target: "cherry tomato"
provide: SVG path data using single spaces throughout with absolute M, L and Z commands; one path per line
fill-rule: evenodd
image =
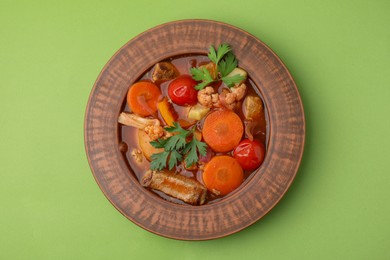
M 244 170 L 253 170 L 259 167 L 262 163 L 264 159 L 265 153 L 265 148 L 263 144 L 256 140 L 251 141 L 248 139 L 243 139 L 239 144 L 234 150 L 234 157 L 239 163 Z
M 187 75 L 183 75 L 178 77 L 171 82 L 168 87 L 168 94 L 173 103 L 174 103 L 181 106 L 190 105 L 195 105 L 197 102 L 197 91 L 194 87 L 198 84 L 197 83 L 191 76 Z

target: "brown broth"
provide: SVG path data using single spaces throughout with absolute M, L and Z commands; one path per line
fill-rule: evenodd
M 127 126 L 119 125 L 119 133 L 120 143 L 128 148 L 122 151 L 126 162 L 133 171 L 136 177 L 139 181 L 142 179 L 143 175 L 150 167 L 150 163 L 145 157 L 141 163 L 135 161 L 135 160 L 131 153 L 134 149 L 139 149 L 137 133 L 138 129 Z M 192 67 L 198 66 L 210 61 L 206 55 L 186 55 L 184 56 L 175 57 L 165 60 L 175 65 L 181 75 L 184 74 L 189 74 L 189 69 Z M 253 138 L 263 143 L 267 149 L 268 136 L 267 111 L 264 105 L 264 112 L 258 120 L 258 124 L 255 129 Z M 177 173 L 193 178 L 203 184 L 202 175 L 202 170 L 189 171 L 180 165 L 175 168 Z M 249 94 L 259 96 L 263 100 L 261 94 L 255 86 L 254 82 L 248 77 L 245 83 L 247 86 L 247 95 Z M 188 111 L 189 107 L 186 107 L 173 104 L 173 106 L 178 115 L 178 120 L 182 119 L 186 119 L 186 115 Z M 153 192 L 165 200 L 180 204 L 187 204 L 177 199 L 171 197 L 159 191 L 152 190 Z M 164 97 L 168 96 L 167 92 L 168 86 L 171 81 L 167 81 L 160 84 L 156 84 L 160 89 Z M 214 195 L 209 192 L 205 204 L 215 203 L 222 198 Z M 154 66 L 141 76 L 139 80 L 151 80 L 151 76 L 153 71 Z M 240 189 L 246 183 L 245 181 L 252 175 L 253 171 L 244 171 L 244 183 L 236 189 Z M 130 112 L 130 111 L 125 98 L 122 111 Z M 196 123 L 198 130 L 201 130 L 203 125 L 203 119 Z M 236 111 L 236 112 L 244 122 L 243 111 Z M 223 83 L 218 89 L 219 93 L 224 86 Z M 158 116 L 161 122 L 164 122 L 159 114 Z M 243 139 L 247 137 L 244 131 Z M 226 154 L 232 155 L 232 151 Z M 214 110 L 213 108 L 209 113 Z M 223 197 L 229 196 L 228 194 Z

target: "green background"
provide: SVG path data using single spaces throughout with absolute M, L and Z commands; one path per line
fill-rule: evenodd
M 390 1 L 288 1 L 225 1 L 216 0 L 178 1 L 16 1 L 0 0 L 0 259 L 390 259 L 390 165 L 390 116 Z M 161 237 L 143 230 L 121 215 L 104 196 L 93 179 L 84 151 L 83 128 L 84 114 L 89 94 L 100 71 L 113 54 L 128 41 L 143 31 L 162 23 L 187 18 L 201 18 L 217 20 L 237 26 L 257 36 L 275 51 L 286 64 L 295 79 L 303 100 L 307 123 L 307 138 L 303 160 L 296 179 L 284 198 L 268 215 L 247 229 L 225 238 L 199 242 L 178 241 Z

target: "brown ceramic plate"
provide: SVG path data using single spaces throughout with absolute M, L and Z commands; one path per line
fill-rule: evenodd
M 175 239 L 192 240 L 202 240 L 219 238 L 239 231 L 256 222 L 272 209 L 285 193 L 295 177 L 303 154 L 305 135 L 305 124 L 303 108 L 298 90 L 288 70 L 274 52 L 262 42 L 247 32 L 227 24 L 206 20 L 183 20 L 160 25 L 141 34 L 128 42 L 115 54 L 102 70 L 90 94 L 85 117 L 85 147 L 91 169 L 98 184 L 109 201 L 125 216 L 139 226 L 156 234 Z M 210 45 L 217 46 L 223 42 L 230 43 L 241 66 L 245 69 L 261 93 L 268 112 L 269 135 L 267 155 L 262 165 L 242 187 L 223 199 L 213 204 L 199 206 L 179 205 L 164 200 L 142 187 L 128 166 L 118 147 L 120 142 L 117 119 L 129 87 L 133 83 L 150 67 L 157 62 L 173 56 L 195 53 L 202 53 L 206 54 Z

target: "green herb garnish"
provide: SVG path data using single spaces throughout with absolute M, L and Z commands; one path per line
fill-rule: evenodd
M 209 52 L 208 56 L 210 60 L 214 62 L 214 63 L 218 65 L 219 62 L 224 56 L 225 55 L 231 51 L 231 47 L 226 43 L 224 43 L 219 46 L 217 51 L 215 51 L 214 46 L 210 46 Z
M 190 71 L 194 80 L 202 82 L 195 86 L 195 89 L 200 90 L 209 85 L 210 83 L 221 80 L 229 87 L 232 87 L 236 84 L 246 79 L 246 77 L 239 74 L 228 76 L 237 66 L 238 62 L 234 54 L 232 53 L 231 48 L 227 43 L 223 43 L 218 47 L 217 52 L 213 46 L 211 46 L 209 51 L 208 56 L 211 61 L 216 64 L 217 73 L 217 78 L 213 79 L 209 71 L 205 68 L 191 68 Z
M 238 63 L 233 53 L 231 52 L 230 52 L 224 57 L 226 58 L 219 63 L 218 64 L 218 70 L 221 74 L 222 79 L 223 78 L 227 76 L 230 73 L 237 67 Z
M 194 87 L 198 90 L 202 89 L 211 83 L 215 81 L 214 80 L 211 75 L 209 71 L 205 68 L 200 68 L 202 69 L 196 68 L 191 68 L 190 70 L 193 78 L 197 81 L 203 81 Z
M 184 160 L 187 167 L 191 166 L 198 161 L 198 153 L 203 156 L 206 156 L 206 151 L 207 145 L 203 142 L 197 140 L 193 135 L 195 128 L 194 126 L 191 130 L 186 130 L 181 127 L 179 123 L 175 122 L 174 121 L 173 126 L 164 128 L 165 130 L 171 133 L 175 133 L 174 135 L 166 139 L 158 139 L 149 143 L 156 148 L 164 148 L 164 152 L 153 154 L 151 157 L 151 170 L 161 170 L 168 167 L 169 170 L 173 169 L 180 162 L 185 158 Z M 191 141 L 187 142 L 187 138 L 191 138 Z
M 187 157 L 185 158 L 185 162 L 187 167 L 191 167 L 192 165 L 198 161 L 198 159 L 197 150 L 201 155 L 205 156 L 207 151 L 207 149 L 206 151 L 207 146 L 205 143 L 200 141 L 195 138 L 193 138 L 186 146 L 183 151 L 184 155 L 188 153 Z

